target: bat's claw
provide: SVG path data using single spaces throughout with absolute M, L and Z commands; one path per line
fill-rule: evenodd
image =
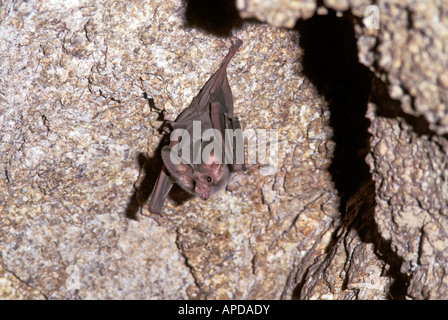
M 233 40 L 231 41 L 232 45 L 232 47 L 235 51 L 239 49 L 243 43 L 241 39 L 237 38 L 235 38 L 234 42 Z

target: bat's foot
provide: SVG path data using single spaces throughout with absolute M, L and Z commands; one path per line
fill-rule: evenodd
M 243 43 L 244 42 L 240 39 L 239 38 L 235 38 L 234 42 L 233 40 L 232 43 L 232 47 L 235 51 L 239 49 Z

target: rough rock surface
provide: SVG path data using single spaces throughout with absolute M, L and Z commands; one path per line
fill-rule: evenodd
M 371 71 L 371 81 L 368 107 L 360 103 L 370 124 L 365 127 L 370 136 L 368 144 L 357 146 L 369 167 L 370 175 L 366 181 L 353 185 L 351 189 L 337 187 L 339 193 L 348 192 L 341 199 L 343 217 L 324 256 L 320 256 L 306 272 L 304 277 L 296 280 L 295 296 L 300 298 L 355 299 L 380 299 L 389 298 L 439 299 L 448 297 L 446 273 L 448 240 L 447 201 L 448 177 L 447 158 L 448 150 L 447 133 L 448 109 L 446 75 L 448 64 L 447 44 L 448 18 L 443 1 L 416 1 L 325 0 L 322 7 L 316 7 L 317 14 L 325 16 L 335 10 L 339 18 L 351 21 L 357 42 L 357 59 Z M 279 12 L 283 5 L 281 1 L 268 1 L 251 15 L 278 26 L 290 27 L 290 21 L 281 18 L 292 14 Z M 336 82 L 329 86 L 321 86 L 327 99 L 335 96 L 331 91 L 337 88 Z M 321 69 L 320 78 L 332 77 L 333 68 Z M 304 40 L 305 23 L 299 23 L 300 42 Z M 355 271 L 363 268 L 368 263 L 373 272 L 361 274 Z M 238 6 L 242 16 L 246 15 L 250 6 Z M 338 161 L 338 145 L 342 141 L 337 139 L 334 162 Z M 314 41 L 318 42 L 322 35 L 314 30 Z M 333 21 L 326 25 L 328 31 L 337 26 Z M 296 1 L 294 5 L 312 4 L 307 1 Z M 337 113 L 330 100 L 330 113 Z M 326 51 L 334 55 L 334 49 L 329 45 Z M 346 125 L 353 125 L 353 121 L 346 120 Z M 240 3 L 257 3 L 249 0 Z M 329 22 L 332 18 L 319 20 Z M 333 126 L 337 137 L 337 126 Z
M 264 21 L 273 26 L 282 27 L 293 28 L 297 20 L 301 18 L 306 19 L 310 17 L 315 13 L 316 7 L 316 0 L 273 0 L 269 1 L 259 0 L 236 0 L 236 7 L 239 11 L 242 18 L 255 18 L 261 21 Z
M 238 0 L 235 4 L 242 18 L 254 17 L 271 25 L 245 23 L 232 32 L 245 42 L 227 69 L 235 101 L 235 108 L 244 128 L 254 129 L 258 137 L 264 133 L 278 135 L 278 162 L 260 163 L 260 167 L 237 175 L 225 190 L 206 202 L 174 192 L 167 201 L 163 217 L 150 215 L 145 204 L 160 168 L 158 152 L 163 134 L 163 120 L 174 120 L 218 67 L 230 44 L 230 38 L 219 38 L 189 26 L 185 4 L 195 1 L 76 1 L 4 1 L 0 6 L 0 193 L 0 297 L 8 299 L 130 299 L 290 299 L 353 299 L 448 298 L 447 216 L 448 172 L 446 51 L 447 13 L 441 1 L 414 2 L 410 1 L 325 0 L 320 8 L 315 1 L 274 1 Z M 379 10 L 379 29 L 367 27 L 366 8 L 375 2 Z
M 447 133 L 448 110 L 446 72 L 448 65 L 448 14 L 443 1 L 427 1 L 416 3 L 412 1 L 379 1 L 378 5 L 380 12 L 380 29 L 375 33 L 359 31 L 359 46 L 362 52 L 370 51 L 370 57 L 364 62 L 377 75 L 373 87 L 373 93 L 367 115 L 371 122 L 369 131 L 372 135 L 371 153 L 367 158 L 376 186 L 376 200 L 375 219 L 382 237 L 390 242 L 393 249 L 402 260 L 401 273 L 407 275 L 406 297 L 418 299 L 444 299 L 448 297 L 447 259 L 448 237 L 448 174 L 447 159 L 448 149 Z
M 370 152 L 366 159 L 375 183 L 375 219 L 382 242 L 389 242 L 392 252 L 388 253 L 391 261 L 401 264 L 400 270 L 395 270 L 394 280 L 398 291 L 403 298 L 426 299 L 446 299 L 448 295 L 447 276 L 448 221 L 447 208 L 448 175 L 447 160 L 448 149 L 447 132 L 448 106 L 446 85 L 443 81 L 448 64 L 447 46 L 448 18 L 443 2 L 379 1 L 380 29 L 368 29 L 357 26 L 359 55 L 360 61 L 373 71 L 372 93 L 366 115 L 371 123 L 368 131 L 372 136 L 370 142 Z
M 424 116 L 433 131 L 441 135 L 448 134 L 448 15 L 444 9 L 446 3 L 442 1 L 421 1 L 417 3 L 411 0 L 384 0 L 380 1 L 360 0 L 323 0 L 324 6 L 318 7 L 316 0 L 297 0 L 293 1 L 279 0 L 262 1 L 258 0 L 237 0 L 236 5 L 242 17 L 253 17 L 279 27 L 292 28 L 298 18 L 309 19 L 315 12 L 325 14 L 329 9 L 343 12 L 348 10 L 356 17 L 362 19 L 369 19 L 370 13 L 369 6 L 373 5 L 377 6 L 379 17 L 379 30 L 366 30 L 366 24 L 358 24 L 357 27 L 364 28 L 360 41 L 364 42 L 360 47 L 360 61 L 366 61 L 366 65 L 375 64 L 375 70 L 385 72 L 391 97 L 400 101 L 403 111 L 414 116 Z
M 191 199 L 181 204 L 167 199 L 163 217 L 149 215 L 145 203 L 157 173 L 157 148 L 161 139 L 162 117 L 172 121 L 189 103 L 212 73 L 218 68 L 231 42 L 185 26 L 182 1 L 51 1 L 7 1 L 0 6 L 0 104 L 1 156 L 0 291 L 2 298 L 159 299 L 200 298 L 286 298 L 291 296 L 290 278 L 297 261 L 308 265 L 326 247 L 333 229 L 333 217 L 337 215 L 337 196 L 327 169 L 333 152 L 332 132 L 328 124 L 329 114 L 322 99 L 300 72 L 297 62 L 299 55 L 296 32 L 277 29 L 265 25 L 245 24 L 236 34 L 245 42 L 227 70 L 235 99 L 235 109 L 245 129 L 264 130 L 275 129 L 279 138 L 278 163 L 269 163 L 237 175 L 228 188 L 207 202 Z

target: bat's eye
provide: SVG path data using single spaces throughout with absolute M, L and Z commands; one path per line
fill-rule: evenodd
M 207 182 L 210 182 L 208 183 L 212 182 L 212 178 L 210 176 L 206 178 Z

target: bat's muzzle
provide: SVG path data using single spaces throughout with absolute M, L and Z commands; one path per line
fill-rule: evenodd
M 207 201 L 210 197 L 210 193 L 203 193 L 199 194 L 200 198 L 205 201 L 206 199 Z

